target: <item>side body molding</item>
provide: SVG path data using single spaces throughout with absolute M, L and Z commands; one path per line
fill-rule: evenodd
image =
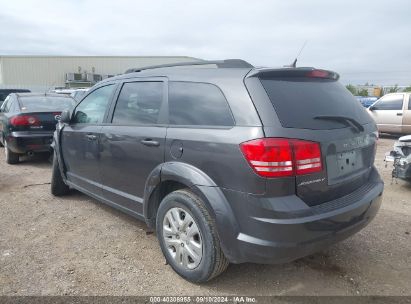
M 155 229 L 155 218 L 150 211 L 150 204 L 154 203 L 151 197 L 157 192 L 156 189 L 163 182 L 170 181 L 177 182 L 186 186 L 203 200 L 208 210 L 215 221 L 217 228 L 217 232 L 221 242 L 224 253 L 229 260 L 232 254 L 236 249 L 236 239 L 239 232 L 239 228 L 230 205 L 221 190 L 208 175 L 194 166 L 180 162 L 170 162 L 157 166 L 151 173 L 146 183 L 143 206 L 144 217 L 149 227 Z

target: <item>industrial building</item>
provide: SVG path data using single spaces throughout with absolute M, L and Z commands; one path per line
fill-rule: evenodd
M 33 91 L 47 91 L 51 89 L 60 88 L 88 87 L 93 85 L 99 81 L 108 77 L 124 73 L 128 68 L 183 62 L 193 62 L 201 60 L 185 56 L 4 56 L 0 55 L 0 89 L 5 88 L 22 88 L 29 89 Z

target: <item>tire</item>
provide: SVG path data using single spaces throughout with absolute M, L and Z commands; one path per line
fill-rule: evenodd
M 55 196 L 61 196 L 65 195 L 69 193 L 70 189 L 64 182 L 59 168 L 58 159 L 55 153 L 53 153 L 52 177 L 51 180 L 51 193 Z
M 229 263 L 222 251 L 216 229 L 216 224 L 200 198 L 187 189 L 175 191 L 167 195 L 162 201 L 157 212 L 156 225 L 157 234 L 162 251 L 168 263 L 177 274 L 189 281 L 195 283 L 207 282 L 225 271 Z M 196 251 L 201 253 L 201 259 L 198 258 Z M 189 226 L 184 229 L 184 224 Z M 175 220 L 177 216 L 180 220 Z M 177 225 L 180 229 L 176 230 Z
M 5 139 L 4 142 L 4 147 L 6 162 L 9 164 L 15 164 L 19 163 L 19 154 L 12 152 L 8 147 L 7 141 Z

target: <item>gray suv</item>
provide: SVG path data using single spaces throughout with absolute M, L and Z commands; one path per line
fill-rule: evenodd
M 242 60 L 225 60 L 213 62 L 199 62 L 203 67 L 194 67 L 193 63 L 132 69 L 124 74 L 100 82 L 89 91 L 71 112 L 63 111 L 54 136 L 54 157 L 51 190 L 55 196 L 66 194 L 70 188 L 76 189 L 147 223 L 150 228 L 156 230 L 160 245 L 167 262 L 179 275 L 192 282 L 204 282 L 222 273 L 230 263 L 285 263 L 313 253 L 354 234 L 370 222 L 380 207 L 384 184 L 373 164 L 378 136 L 376 125 L 363 107 L 338 81 L 339 75 L 333 72 L 311 68 L 255 68 Z

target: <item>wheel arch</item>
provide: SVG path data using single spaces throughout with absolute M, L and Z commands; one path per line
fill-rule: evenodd
M 235 250 L 236 246 L 236 238 L 239 232 L 239 228 L 233 212 L 229 203 L 221 190 L 207 174 L 193 166 L 185 163 L 177 162 L 169 162 L 156 167 L 151 173 L 146 183 L 143 204 L 143 213 L 147 224 L 151 229 L 155 229 L 156 217 L 157 211 L 162 199 L 168 194 L 176 190 L 186 188 L 190 189 L 194 194 L 201 198 L 216 224 L 217 232 L 221 242 L 221 246 L 226 257 L 230 260 L 231 252 Z

